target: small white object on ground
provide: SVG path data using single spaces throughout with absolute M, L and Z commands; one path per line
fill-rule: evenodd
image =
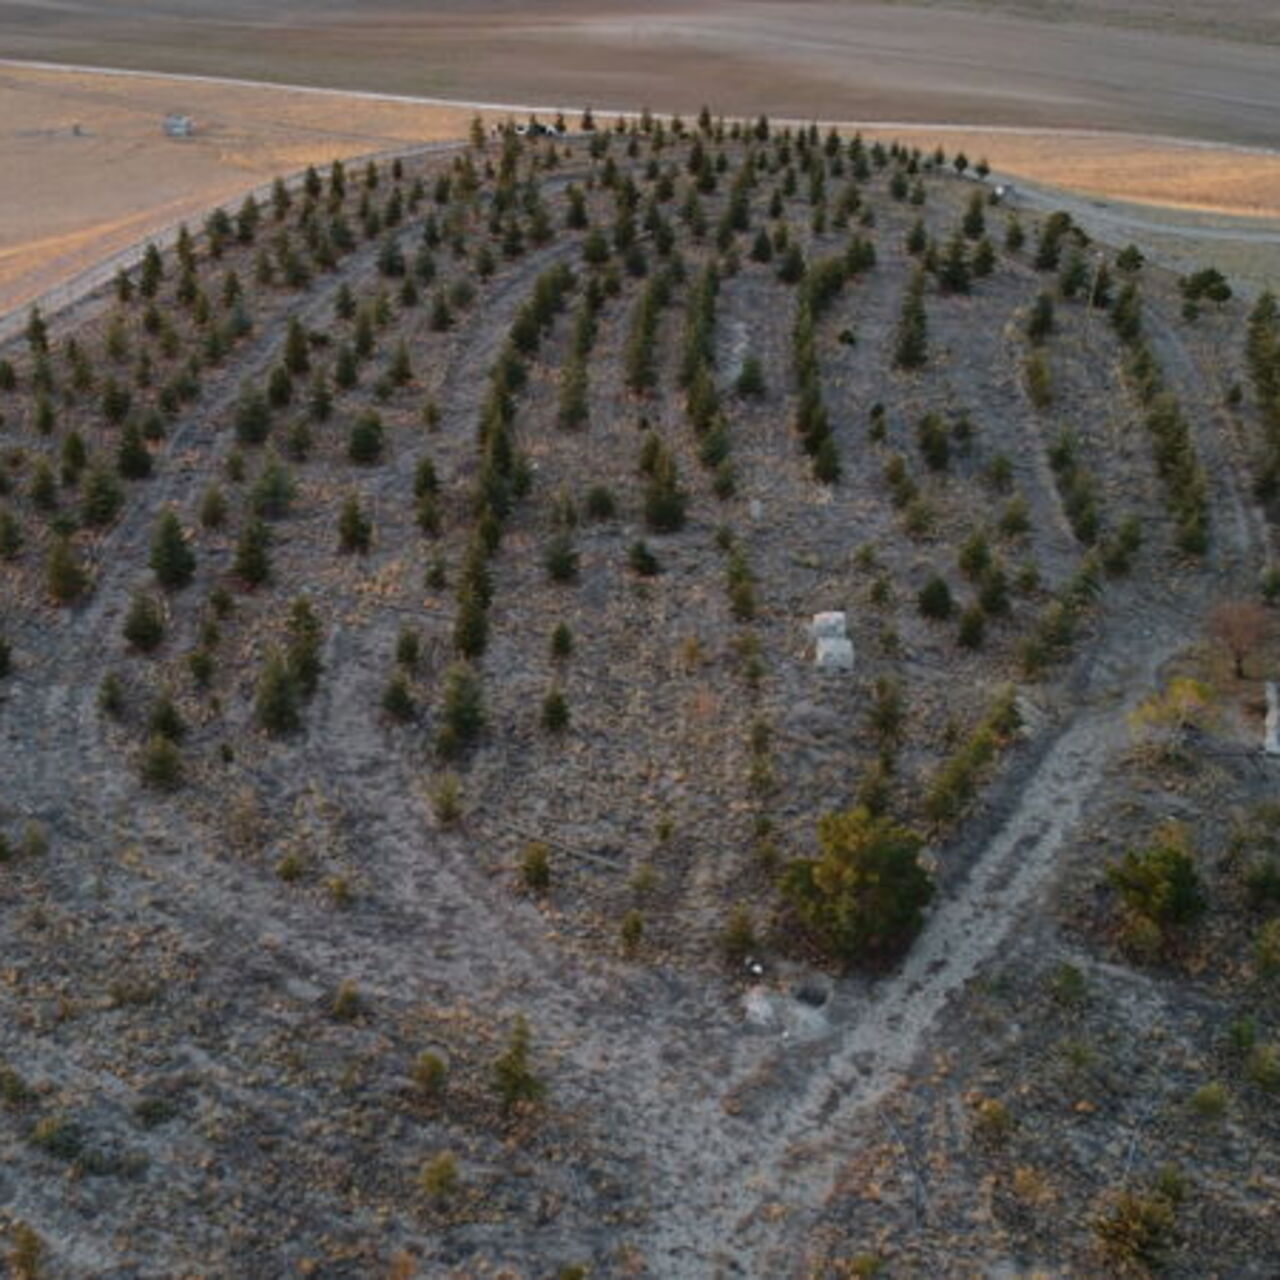
M 846 613 L 839 611 L 815 613 L 810 628 L 810 634 L 814 639 L 819 641 L 825 638 L 842 639 L 847 639 L 847 628 Z
M 819 670 L 827 671 L 848 672 L 853 670 L 854 662 L 854 652 L 852 643 L 848 638 L 828 637 L 821 637 L 817 643 L 815 662 Z
M 1266 687 L 1267 709 L 1265 723 L 1264 753 L 1270 756 L 1280 756 L 1280 686 L 1274 681 L 1268 681 Z

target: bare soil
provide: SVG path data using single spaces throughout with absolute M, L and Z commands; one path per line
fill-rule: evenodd
M 642 219 L 654 175 L 672 165 L 673 199 L 655 204 L 686 270 L 657 329 L 654 393 L 627 389 L 627 350 L 641 290 L 664 265 L 655 230 L 640 237 L 646 275 L 604 267 L 584 430 L 556 425 L 573 315 L 558 316 L 526 359 L 513 430 L 532 477 L 494 556 L 490 641 L 478 665 L 489 724 L 473 753 L 449 763 L 436 750 L 463 561 L 474 533 L 477 429 L 490 371 L 540 276 L 559 262 L 574 265 L 573 313 L 592 274 L 565 219 L 569 183 L 586 188 L 591 220 L 612 233 L 615 200 L 585 145 L 527 148 L 518 162 L 555 228 L 547 243 L 512 245 L 492 182 L 431 198 L 455 156 L 410 158 L 399 191 L 424 178 L 424 200 L 393 233 L 412 268 L 428 217 L 449 231 L 415 305 L 378 266 L 383 236 L 360 237 L 360 201 L 385 208 L 391 175 L 340 203 L 359 243 L 298 289 L 258 279 L 256 259 L 284 227 L 301 250 L 300 202 L 215 262 L 198 242 L 196 277 L 212 313 L 179 300 L 172 250 L 149 334 L 144 301 L 98 292 L 55 321 L 55 426 L 41 433 L 31 355 L 11 341 L 18 389 L 0 394 L 3 476 L 27 542 L 0 570 L 0 633 L 12 642 L 14 672 L 0 682 L 1 824 L 13 853 L 0 871 L 5 966 L 0 978 L 0 1220 L 36 1230 L 59 1276 L 548 1275 L 575 1264 L 605 1276 L 847 1276 L 877 1259 L 889 1275 L 1114 1274 L 1098 1252 L 1094 1207 L 1172 1159 L 1191 1166 L 1196 1190 L 1171 1250 L 1175 1275 L 1253 1274 L 1276 1253 L 1273 1140 L 1262 1085 L 1233 1094 L 1228 1143 L 1197 1154 L 1174 1124 L 1151 1126 L 1150 1040 L 1173 1009 L 1181 1054 L 1208 1056 L 1221 1035 L 1194 965 L 1146 976 L 1115 950 L 1104 861 L 1179 806 L 1208 830 L 1219 787 L 1248 805 L 1262 789 L 1243 761 L 1186 786 L 1133 754 L 1126 714 L 1199 638 L 1211 602 L 1253 588 L 1272 546 L 1249 484 L 1263 424 L 1229 389 L 1245 380 L 1240 299 L 1184 320 L 1176 279 L 1152 266 L 1140 272 L 1146 342 L 1187 415 L 1212 514 L 1208 552 L 1181 556 L 1135 388 L 1106 311 L 1061 298 L 1047 347 L 1053 403 L 1037 409 L 1024 382 L 1028 309 L 1055 278 L 1004 248 L 967 295 L 928 287 L 929 361 L 914 374 L 892 363 L 901 299 L 916 264 L 904 245 L 915 219 L 944 247 L 979 183 L 928 172 L 922 206 L 892 197 L 889 167 L 870 170 L 847 226 L 834 220 L 850 169 L 828 174 L 824 223 L 772 144 L 748 203 L 752 230 L 712 247 L 745 148 L 728 140 L 701 236 L 682 220 L 690 145 L 614 138 L 609 158 L 638 185 Z M 939 894 L 902 964 L 845 975 L 824 964 L 777 894 L 779 866 L 814 849 L 815 817 L 851 803 L 880 752 L 866 709 L 881 677 L 903 682 L 908 718 L 888 796 L 892 812 L 927 833 Z M 50 511 L 32 493 L 40 460 L 61 471 L 71 433 L 112 466 L 122 433 L 101 411 L 106 377 L 129 383 L 140 416 L 206 344 L 234 269 L 254 328 L 217 359 L 197 359 L 195 396 L 163 417 L 151 479 L 126 480 L 123 510 L 104 530 L 78 521 L 84 478 L 58 479 Z M 820 485 L 793 432 L 795 288 L 749 254 L 755 230 L 778 223 L 814 262 L 869 237 L 877 264 L 845 285 L 816 328 L 822 385 L 844 474 Z M 1138 516 L 1144 540 L 1128 575 L 1101 575 L 1069 656 L 1031 680 L 1018 652 L 1085 562 L 1049 454 L 1067 428 L 1094 483 L 1103 534 Z M 265 448 L 235 443 L 236 400 L 280 364 L 291 318 L 306 326 L 311 364 L 330 378 L 355 326 L 334 312 L 343 285 L 383 314 L 371 354 L 299 451 L 288 435 L 307 415 L 309 374 L 296 377 Z M 736 487 L 717 496 L 677 384 L 685 309 L 699 269 L 720 261 L 713 350 Z M 255 720 L 256 684 L 295 597 L 310 598 L 323 632 L 323 671 L 297 734 L 273 738 Z M 1053 1089 L 1059 1006 L 1033 998 L 1064 959 L 1088 972 L 1090 1036 L 1109 1105 L 1086 1093 L 1065 1156 L 1061 1091 Z M 1010 599 L 975 650 L 917 609 L 916 592 L 936 572 L 972 602 L 956 550 L 979 527 L 1010 575 Z M 929 820 L 922 799 L 946 760 L 1011 681 L 1023 716 L 957 821 Z M 272 519 L 272 581 L 251 591 L 231 571 L 235 544 L 273 457 L 292 477 L 293 501 Z M 648 429 L 674 453 L 690 504 L 683 530 L 646 530 L 637 460 Z M 168 690 L 184 721 L 185 784 L 171 794 L 144 787 L 137 767 L 158 690 Z M 177 510 L 198 557 L 192 585 L 162 594 L 146 565 L 158 513 Z M 846 608 L 859 659 L 851 677 L 815 672 L 803 629 L 810 614 Z M 502 1109 L 492 1070 L 522 1014 L 545 1097 Z M 50 602 L 44 560 L 61 529 L 93 574 L 88 598 L 68 608 Z M 406 723 L 380 709 L 405 626 L 423 641 Z M 163 600 L 167 638 L 151 656 L 128 646 L 121 628 L 135 591 Z M 762 976 L 725 963 L 721 935 L 735 905 L 753 914 Z M 1006 1099 L 1020 1088 L 1003 1149 L 969 1124 L 974 1090 Z M 415 522 L 414 474 L 425 456 L 439 475 L 440 534 L 425 538 Z M 349 430 L 370 409 L 382 415 L 387 447 L 372 466 L 349 460 Z M 737 547 L 756 580 L 753 616 L 734 616 L 726 590 L 727 546 Z M 368 554 L 338 552 L 338 514 L 351 494 L 373 521 Z M 1215 971 L 1213 995 L 1246 1002 L 1243 936 Z M 948 465 L 930 470 L 916 440 L 928 412 L 950 425 Z M 1258 726 L 1245 714 L 1227 718 L 1205 751 L 1251 752 Z M 580 560 L 574 582 L 551 582 L 543 559 L 566 525 Z M 433 1195 L 418 1175 L 441 1150 L 457 1156 L 459 1188 Z M 1236 883 L 1213 872 L 1207 941 L 1226 930 Z M 519 872 L 531 840 L 549 845 L 551 886 L 534 893 Z M 920 493 L 909 513 L 892 502 L 885 476 L 895 454 Z M 449 1063 L 442 1099 L 412 1082 L 422 1051 Z M 564 690 L 572 718 L 561 736 L 542 726 L 543 696 Z M 747 354 L 760 359 L 766 394 L 740 398 L 733 384 Z M 463 283 L 449 330 L 431 323 L 434 290 Z M 201 523 L 204 494 L 216 482 L 230 505 L 225 526 Z M 643 536 L 664 572 L 639 578 L 627 552 Z M 75 386 L 70 337 L 89 355 L 94 387 Z M 456 771 L 461 817 L 442 817 L 439 787 Z M 557 622 L 572 628 L 573 656 L 554 661 L 548 643 Z M 996 530 L 1013 497 L 1026 501 L 1029 529 Z M 616 513 L 587 518 L 591 487 L 610 489 Z M 406 386 L 387 382 L 399 342 L 412 366 Z M 107 672 L 122 685 L 117 715 L 100 706 Z M 987 232 L 1002 244 L 1008 211 L 986 205 Z M 1259 1172 L 1247 1195 L 1234 1191 L 1242 1158 Z M 214 659 L 204 687 L 189 664 L 197 649 Z M 127 335 L 126 357 L 105 350 L 111 324 Z M 1231 1232 L 1199 1228 L 1229 1204 Z M 1157 1084 L 1171 1102 L 1183 1078 L 1168 1070 Z M 1258 999 L 1261 1041 L 1276 1033 Z

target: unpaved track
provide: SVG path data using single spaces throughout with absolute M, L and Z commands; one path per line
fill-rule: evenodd
M 1265 555 L 1266 521 L 1242 493 L 1240 457 L 1218 434 L 1213 419 L 1193 412 L 1203 396 L 1189 356 L 1172 328 L 1153 317 L 1151 327 L 1172 388 L 1186 398 L 1219 517 L 1207 562 L 1176 589 L 1121 588 L 1103 609 L 1098 645 L 1078 661 L 1074 679 L 1080 708 L 1066 720 L 1029 772 L 1006 778 L 988 812 L 960 841 L 959 848 L 978 846 L 973 865 L 943 893 L 901 969 L 869 989 L 853 979 L 838 984 L 829 1006 L 831 1039 L 783 1046 L 774 1053 L 769 1074 L 785 1082 L 745 1121 L 703 1110 L 704 1128 L 684 1126 L 668 1154 L 669 1177 L 678 1189 L 656 1215 L 649 1246 L 664 1260 L 655 1273 L 692 1279 L 720 1272 L 752 1277 L 798 1275 L 807 1231 L 832 1191 L 841 1168 L 873 1129 L 876 1107 L 909 1082 L 944 1008 L 999 952 L 1039 904 L 1093 792 L 1131 741 L 1127 714 L 1152 689 L 1166 663 L 1197 638 L 1215 595 L 1256 573 Z M 750 1063 L 749 1074 L 759 1077 L 767 1056 Z

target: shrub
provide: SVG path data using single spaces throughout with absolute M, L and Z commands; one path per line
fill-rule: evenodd
M 1211 1120 L 1219 1119 L 1225 1114 L 1228 1101 L 1228 1091 L 1222 1083 L 1214 1081 L 1206 1084 L 1194 1091 L 1189 1100 L 1190 1109 L 1202 1119 Z
M 422 1097 L 431 1101 L 437 1100 L 442 1096 L 447 1078 L 447 1067 L 445 1062 L 437 1053 L 425 1051 L 416 1058 L 412 1071 L 413 1083 Z
M 945 620 L 950 616 L 953 606 L 950 590 L 944 578 L 935 574 L 921 589 L 918 595 L 918 606 L 922 616 L 934 620 Z
M 628 565 L 631 570 L 642 577 L 650 577 L 658 575 L 661 571 L 660 563 L 652 551 L 642 539 L 631 544 L 628 553 Z
M 950 459 L 949 433 L 946 424 L 938 414 L 929 413 L 921 421 L 917 429 L 917 441 L 922 455 L 929 468 L 933 470 L 946 470 Z
M 20 521 L 8 508 L 0 508 L 0 559 L 13 560 L 17 558 L 24 544 L 25 540 Z
M 617 502 L 611 490 L 604 485 L 595 485 L 588 492 L 585 504 L 585 511 L 587 518 L 596 521 L 604 521 L 614 519 L 617 513 Z
M 1255 963 L 1260 974 L 1268 978 L 1280 974 L 1280 916 L 1266 921 L 1260 928 L 1254 944 Z
M 1037 297 L 1027 323 L 1027 336 L 1032 345 L 1041 345 L 1054 330 L 1054 310 L 1052 296 L 1042 291 Z
M 1094 1228 L 1103 1254 L 1113 1266 L 1147 1272 L 1158 1265 L 1171 1244 L 1176 1218 L 1176 1205 L 1168 1196 L 1154 1191 L 1146 1194 L 1124 1191 L 1115 1196 L 1111 1207 L 1095 1221 Z
M 89 578 L 69 539 L 65 535 L 56 539 L 49 553 L 46 563 L 46 580 L 49 592 L 55 602 L 61 605 L 71 604 L 81 597 L 88 588 Z
M 967 608 L 961 615 L 957 639 L 962 648 L 977 649 L 982 646 L 985 634 L 986 615 L 981 605 L 976 603 Z
M 1275 1044 L 1259 1044 L 1252 1049 L 1245 1062 L 1245 1073 L 1248 1080 L 1259 1088 L 1268 1093 L 1280 1091 L 1280 1047 Z
M 456 1158 L 451 1152 L 442 1151 L 423 1165 L 419 1179 L 422 1190 L 431 1199 L 438 1202 L 445 1202 L 452 1198 L 458 1190 L 460 1180 Z
M 861 808 L 826 815 L 818 822 L 819 857 L 795 859 L 785 871 L 781 887 L 792 907 L 830 956 L 845 963 L 883 958 L 901 950 L 913 938 L 923 920 L 923 912 L 934 892 L 931 878 L 918 861 L 923 841 L 914 831 Z
M 96 463 L 90 469 L 84 484 L 81 505 L 81 513 L 84 523 L 92 527 L 103 527 L 110 524 L 118 514 L 123 504 L 124 496 L 116 479 L 106 467 Z M 43 468 L 38 470 L 33 485 L 32 497 L 37 506 L 49 508 L 52 504 L 43 503 L 38 485 Z M 52 485 L 52 472 L 48 471 L 48 478 Z
M 558 583 L 567 583 L 577 580 L 579 565 L 579 558 L 570 534 L 566 529 L 554 535 L 547 547 L 544 557 L 544 565 L 551 581 Z
M 666 533 L 678 531 L 685 522 L 687 496 L 680 483 L 675 457 L 658 442 L 644 497 L 644 512 L 646 524 L 653 532 Z
M 456 774 L 449 772 L 439 776 L 431 787 L 430 798 L 434 815 L 442 827 L 455 827 L 460 822 L 462 815 L 462 802 L 461 784 Z
M 38 1233 L 26 1223 L 19 1221 L 13 1223 L 10 1234 L 13 1247 L 8 1256 L 8 1263 L 13 1269 L 14 1280 L 39 1280 L 43 1272 L 43 1265 L 45 1254 L 45 1245 Z
M 296 731 L 302 726 L 297 684 L 283 655 L 275 651 L 269 657 L 258 683 L 255 701 L 255 716 L 260 726 L 274 736 L 282 736 Z
M 97 700 L 99 708 L 104 714 L 117 719 L 123 713 L 124 705 L 124 698 L 123 687 L 116 673 L 107 672 L 100 683 Z
M 306 597 L 300 597 L 292 603 L 288 619 L 285 658 L 286 668 L 301 698 L 309 697 L 315 692 L 322 669 L 321 655 L 322 633 L 320 623 Z
M 758 398 L 763 396 L 766 390 L 762 363 L 758 357 L 752 354 L 745 357 L 734 387 L 738 395 L 744 397 Z
M 464 663 L 457 663 L 450 668 L 446 676 L 442 721 L 436 740 L 437 750 L 447 759 L 459 754 L 476 741 L 484 729 L 486 717 L 480 683 L 471 667 Z
M 922 270 L 917 270 L 910 283 L 902 303 L 895 344 L 894 363 L 898 369 L 913 370 L 921 367 L 926 363 L 928 354 L 927 337 L 927 321 L 924 303 L 925 276 Z
M 1121 860 L 1108 868 L 1107 880 L 1119 893 L 1128 910 L 1149 919 L 1160 926 L 1189 924 L 1202 914 L 1206 906 L 1191 850 L 1184 834 L 1177 827 L 1164 828 L 1154 843 L 1144 848 L 1127 852 Z
M 227 513 L 227 503 L 222 491 L 217 484 L 210 484 L 205 490 L 200 503 L 199 518 L 203 527 L 210 529 L 219 529 L 225 524 Z
M 1053 392 L 1052 379 L 1047 361 L 1042 351 L 1034 350 L 1027 356 L 1024 367 L 1028 395 L 1034 407 L 1041 410 L 1048 408 L 1053 400 Z
M 543 701 L 541 717 L 542 726 L 548 733 L 559 734 L 567 730 L 570 722 L 570 714 L 567 702 L 563 693 L 558 687 L 554 687 L 548 693 Z
M 720 938 L 720 949 L 727 963 L 735 968 L 740 967 L 754 954 L 758 951 L 759 946 L 750 909 L 741 903 L 733 907 Z
M 526 845 L 522 855 L 520 867 L 520 879 L 526 889 L 534 893 L 544 893 L 549 889 L 551 880 L 550 849 L 545 843 L 535 841 Z
M 287 513 L 294 497 L 294 485 L 291 475 L 275 452 L 270 451 L 248 497 L 248 508 L 254 515 L 270 520 L 280 519 Z
M 348 445 L 348 457 L 354 463 L 368 465 L 378 462 L 382 456 L 384 444 L 384 431 L 380 416 L 372 410 L 362 413 L 351 429 Z
M 260 389 L 246 384 L 242 389 L 236 406 L 234 423 L 236 438 L 241 444 L 254 445 L 263 443 L 269 434 L 271 423 L 270 407 L 266 396 Z
M 179 589 L 189 583 L 195 572 L 195 556 L 188 544 L 180 522 L 175 512 L 169 510 L 162 514 L 151 543 L 150 565 L 161 585 L 170 590 Z
M 252 587 L 264 584 L 270 578 L 270 562 L 269 558 L 270 534 L 267 525 L 260 519 L 254 519 L 247 524 L 239 537 L 233 563 L 233 572 L 247 585 Z
M 372 524 L 361 508 L 358 496 L 351 494 L 345 499 L 339 519 L 339 544 L 342 552 L 366 554 L 371 547 Z
M 125 425 L 117 452 L 117 469 L 122 478 L 138 480 L 147 478 L 152 473 L 152 458 L 136 423 L 130 422 Z M 69 441 L 76 437 L 67 437 Z
M 401 672 L 395 672 L 384 689 L 381 699 L 381 709 L 393 719 L 402 723 L 410 721 L 414 716 L 416 709 L 406 678 Z
M 124 637 L 133 647 L 145 653 L 150 653 L 158 647 L 164 638 L 165 627 L 163 611 L 158 601 L 150 595 L 139 593 L 134 596 L 123 626 Z
M 357 985 L 352 979 L 344 979 L 339 985 L 333 997 L 330 1007 L 331 1016 L 338 1022 L 354 1022 L 363 1012 L 363 1002 Z
M 534 1103 L 545 1094 L 545 1085 L 534 1073 L 530 1065 L 531 1039 L 527 1021 L 522 1016 L 517 1018 L 506 1050 L 493 1064 L 493 1078 L 495 1090 L 504 1111 L 509 1112 L 522 1103 Z
M 734 549 L 730 555 L 727 570 L 727 584 L 731 613 L 737 621 L 748 621 L 755 617 L 756 610 L 755 579 L 740 549 Z
M 550 654 L 553 660 L 560 662 L 566 660 L 572 655 L 574 644 L 572 633 L 568 625 L 564 621 L 557 623 L 552 633 L 550 643 Z
M 177 745 L 170 737 L 157 733 L 149 739 L 142 753 L 139 766 L 141 779 L 148 788 L 169 792 L 177 790 L 184 781 L 184 769 L 181 754 Z
M 410 671 L 415 671 L 419 666 L 422 655 L 422 647 L 420 634 L 415 630 L 409 627 L 403 627 L 398 635 L 395 648 L 395 659 L 397 664 Z

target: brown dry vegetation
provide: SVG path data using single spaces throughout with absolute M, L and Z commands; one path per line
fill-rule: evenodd
M 1247 891 L 1209 817 L 1217 798 L 1252 807 L 1257 691 L 1206 667 L 1230 713 L 1133 746 L 1126 711 L 1164 681 L 1223 595 L 1252 596 L 1272 538 L 1252 488 L 1275 408 L 1248 391 L 1241 301 L 1185 306 L 1178 282 L 1056 222 L 1061 263 L 1106 261 L 1113 287 L 1097 306 L 1036 259 L 1046 220 L 1023 214 L 1024 246 L 1006 249 L 1009 212 L 926 156 L 810 137 L 676 136 L 665 126 L 596 142 L 517 144 L 347 174 L 346 196 L 302 196 L 220 248 L 197 236 L 187 275 L 168 249 L 154 302 L 102 293 L 4 349 L 16 386 L 0 392 L 1 503 L 22 532 L 0 563 L 0 628 L 13 668 L 0 682 L 5 860 L 0 866 L 0 1216 L 16 1248 L 43 1238 L 52 1274 L 439 1275 L 650 1275 L 953 1276 L 1003 1269 L 1115 1275 L 1098 1222 L 1122 1192 L 1156 1195 L 1172 1275 L 1253 1274 L 1276 1252 L 1272 1047 L 1279 1032 L 1242 934 L 1226 937 Z M 779 872 L 815 849 L 815 819 L 861 799 L 922 833 L 937 900 L 903 961 L 843 974 L 782 889 Z M 1189 932 L 1125 920 L 1105 864 L 1181 816 L 1202 859 L 1207 910 Z M 1226 1020 L 1248 1015 L 1255 1039 L 1234 1071 L 1223 1140 L 1193 1146 L 1174 1095 L 1211 1080 Z M 464 618 L 488 579 L 487 643 L 470 643 L 486 721 L 471 745 L 443 739 Z M 656 439 L 673 460 L 688 501 L 684 527 L 655 530 L 640 459 Z M 815 671 L 804 623 L 830 607 L 847 609 L 858 661 L 850 676 Z M 195 556 L 193 582 L 162 589 L 150 548 L 162 512 L 174 511 Z M 1065 1030 L 1044 975 L 1065 962 L 1087 971 L 1084 1031 Z M 920 367 L 906 369 L 899 323 L 918 267 L 928 338 Z M 1240 828 L 1240 858 L 1271 860 L 1273 815 L 1253 806 Z M 88 575 L 79 598 L 56 603 L 50 558 L 67 545 Z M 165 632 L 153 648 L 123 634 L 138 594 L 154 598 Z M 269 527 L 270 576 L 256 583 L 242 551 L 257 512 Z M 288 649 L 284 704 L 263 715 L 273 652 Z M 576 351 L 585 375 L 584 420 L 563 425 Z M 927 618 L 921 594 L 933 578 L 947 581 L 956 612 Z M 991 272 L 965 280 L 981 216 Z M 604 250 L 568 224 L 573 185 Z M 748 356 L 760 362 L 760 394 L 736 389 Z M 270 387 L 278 403 L 264 419 L 245 393 Z M 1177 1071 L 1151 1058 L 1176 1035 Z M 1280 342 L 1255 338 L 1265 375 Z M 641 573 L 643 538 L 662 572 Z
M 0 167 L 22 176 L 0 190 L 0 312 L 22 305 L 106 257 L 182 220 L 199 221 L 211 206 L 239 199 L 279 173 L 293 173 L 309 165 L 426 141 L 464 138 L 474 111 L 444 106 L 349 100 L 340 96 L 240 86 L 176 83 L 168 79 L 51 72 L 10 66 L 0 69 Z M 193 116 L 199 124 L 196 138 L 174 141 L 161 133 L 163 116 L 174 109 Z

